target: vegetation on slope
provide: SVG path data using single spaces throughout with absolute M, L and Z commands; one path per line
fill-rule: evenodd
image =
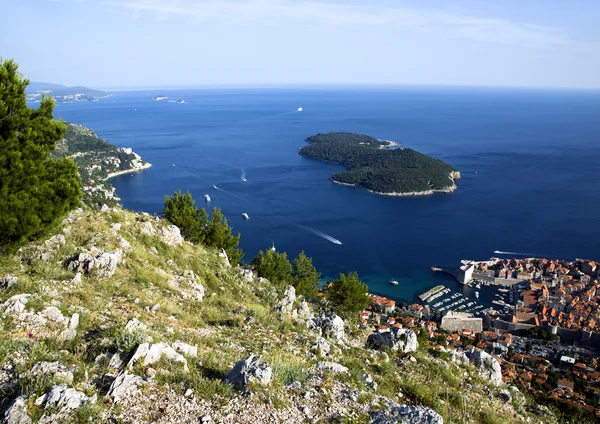
M 455 186 L 454 181 L 456 169 L 444 162 L 430 157 L 409 148 L 384 149 L 389 143 L 367 135 L 342 132 L 337 133 L 319 134 L 307 138 L 308 145 L 303 147 L 300 151 L 301 156 L 323 160 L 340 164 L 346 167 L 347 171 L 335 174 L 330 178 L 335 182 L 357 186 L 382 194 L 403 193 L 414 193 L 440 191 L 452 191 Z

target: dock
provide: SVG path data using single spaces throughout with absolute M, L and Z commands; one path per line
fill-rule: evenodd
M 440 291 L 445 289 L 445 286 L 441 285 L 439 285 L 423 293 L 418 296 L 421 300 L 422 301 L 426 301 L 427 299 Z

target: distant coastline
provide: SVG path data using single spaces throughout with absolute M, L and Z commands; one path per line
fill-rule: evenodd
M 126 170 L 110 173 L 107 176 L 104 181 L 108 180 L 114 177 L 130 173 L 132 173 L 144 170 L 149 168 L 153 165 L 149 163 L 144 163 L 141 167 L 137 168 L 133 168 Z

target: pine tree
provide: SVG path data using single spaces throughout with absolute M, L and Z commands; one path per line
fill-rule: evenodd
M 240 238 L 240 234 L 236 235 L 232 234 L 233 229 L 228 224 L 227 220 L 223 215 L 219 208 L 214 208 L 210 219 L 206 227 L 204 241 L 204 243 L 208 246 L 214 247 L 225 250 L 231 263 L 235 265 L 240 261 L 243 256 L 243 252 L 238 247 Z
M 262 277 L 267 279 L 274 284 L 281 286 L 283 286 L 291 281 L 292 266 L 289 261 L 285 252 L 279 253 L 268 249 L 265 254 L 261 249 L 253 260 L 252 263 L 259 277 Z
M 326 297 L 338 314 L 347 317 L 351 317 L 365 308 L 369 305 L 368 290 L 368 286 L 360 281 L 357 273 L 355 272 L 346 275 L 341 273 L 338 280 L 331 282 L 327 287 L 325 293 Z
M 18 66 L 13 60 L 0 61 L 0 247 L 4 250 L 24 242 L 38 235 L 53 222 L 78 205 L 82 194 L 80 181 L 76 166 L 71 159 L 65 157 L 56 162 L 50 158 L 49 154 L 64 134 L 66 127 L 63 123 L 53 119 L 54 100 L 45 96 L 36 110 L 27 107 L 25 90 L 29 82 L 18 73 Z
M 320 282 L 320 274 L 313 265 L 312 259 L 304 254 L 303 250 L 293 262 L 293 277 L 292 281 L 297 293 L 307 298 L 316 296 Z
M 206 210 L 197 208 L 191 194 L 187 191 L 184 195 L 181 191 L 177 191 L 171 196 L 165 196 L 165 207 L 163 213 L 164 217 L 179 228 L 183 237 L 187 240 L 193 243 L 202 243 L 205 238 L 205 228 L 208 222 Z

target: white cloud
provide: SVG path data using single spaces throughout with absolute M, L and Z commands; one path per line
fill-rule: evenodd
M 501 19 L 468 16 L 455 12 L 439 12 L 422 9 L 414 9 L 371 3 L 355 3 L 349 4 L 328 2 L 316 0 L 102 0 L 103 4 L 119 11 L 127 11 L 134 20 L 144 15 L 158 19 L 183 18 L 188 22 L 194 22 L 218 19 L 226 21 L 245 22 L 280 22 L 288 20 L 294 20 L 321 26 L 385 26 L 400 30 L 439 33 L 481 41 L 523 45 L 540 48 L 551 48 L 571 42 L 569 36 L 562 29 L 532 24 L 520 24 Z

